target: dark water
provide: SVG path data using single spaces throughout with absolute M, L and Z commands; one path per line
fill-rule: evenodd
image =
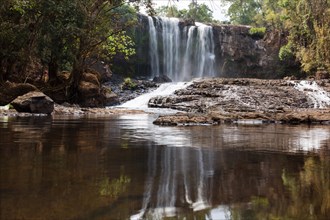
M 185 127 L 160 127 L 152 125 L 153 115 L 126 115 L 109 118 L 89 118 L 91 119 L 34 117 L 24 118 L 0 118 L 0 167 L 1 219 L 188 219 L 330 219 L 330 126 L 296 126 L 249 124 Z

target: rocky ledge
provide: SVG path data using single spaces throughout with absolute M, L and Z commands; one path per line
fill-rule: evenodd
M 240 79 L 215 78 L 209 79 L 195 80 L 188 88 L 176 91 L 174 95 L 162 97 L 154 97 L 149 102 L 149 107 L 168 108 L 176 109 L 186 112 L 173 115 L 168 115 L 160 116 L 154 123 L 160 125 L 184 125 L 207 124 L 218 124 L 224 122 L 233 122 L 249 120 L 256 120 L 269 123 L 273 122 L 292 123 L 313 123 L 330 124 L 330 80 L 308 81 L 280 80 Z
M 54 116 L 66 116 L 64 115 L 71 116 L 108 116 L 118 114 L 139 114 L 144 113 L 143 111 L 139 110 L 133 110 L 114 108 L 87 108 L 79 107 L 78 105 L 74 105 L 64 103 L 64 104 L 60 105 L 56 104 L 54 105 L 54 109 L 51 115 Z M 0 117 L 6 116 L 11 117 L 19 117 L 40 116 L 46 116 L 50 114 L 41 113 L 19 112 L 14 109 L 10 109 L 2 107 L 1 109 L 0 107 Z

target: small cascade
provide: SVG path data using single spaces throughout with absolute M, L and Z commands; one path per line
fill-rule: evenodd
M 211 77 L 215 76 L 215 70 L 214 66 L 215 61 L 214 44 L 212 27 L 200 23 L 196 23 L 195 26 L 187 26 L 183 28 L 180 28 L 180 21 L 176 18 L 156 18 L 148 17 L 149 29 L 149 52 L 151 71 L 151 76 L 166 75 L 174 81 L 188 81 L 198 77 Z
M 137 109 L 146 110 L 148 107 L 148 103 L 151 98 L 157 96 L 164 96 L 173 94 L 176 90 L 183 89 L 189 86 L 192 83 L 179 82 L 177 83 L 166 83 L 162 84 L 155 90 L 137 97 L 137 98 L 131 100 L 119 106 L 120 107 Z
M 330 106 L 330 94 L 329 94 L 314 81 L 309 81 L 303 80 L 299 82 L 298 83 L 294 82 L 294 88 L 302 92 L 313 102 L 314 108 L 325 108 Z

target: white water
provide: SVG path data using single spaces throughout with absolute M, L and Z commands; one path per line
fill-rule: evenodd
M 191 83 L 182 82 L 179 82 L 175 83 L 166 83 L 162 84 L 155 90 L 149 93 L 144 94 L 121 105 L 118 107 L 121 107 L 133 109 L 147 110 L 148 108 L 148 103 L 150 99 L 156 96 L 165 96 L 173 94 L 176 90 L 183 89 L 189 86 Z
M 150 37 L 149 45 L 149 54 L 150 58 L 151 66 L 153 77 L 156 76 L 158 76 L 160 71 L 159 66 L 158 48 L 157 35 L 155 26 L 152 17 L 148 17 L 149 31 L 149 39 Z M 157 24 L 158 18 L 155 18 Z
M 329 94 L 314 81 L 308 81 L 304 80 L 297 83 L 293 82 L 295 84 L 294 88 L 302 92 L 307 95 L 307 96 L 313 102 L 314 108 L 323 108 L 330 107 L 330 94 Z
M 179 26 L 179 19 L 175 18 L 157 18 L 153 19 L 149 16 L 149 52 L 151 71 L 151 76 L 166 75 L 174 81 L 189 81 L 197 77 L 211 77 L 215 76 L 215 72 L 214 63 L 215 63 L 214 44 L 212 27 L 200 23 L 196 23 L 196 26 L 188 26 L 182 29 Z

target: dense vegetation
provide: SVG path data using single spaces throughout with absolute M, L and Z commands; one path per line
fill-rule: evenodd
M 50 84 L 57 84 L 57 72 L 65 70 L 70 71 L 69 96 L 73 99 L 75 99 L 78 84 L 82 74 L 88 67 L 88 65 L 101 57 L 104 59 L 111 59 L 115 54 L 120 53 L 126 58 L 134 54 L 133 43 L 130 37 L 126 35 L 124 30 L 135 23 L 136 19 L 136 14 L 135 10 L 127 5 L 124 1 L 120 0 L 109 1 L 105 0 L 65 0 L 61 1 L 51 0 L 32 0 L 28 1 L 22 0 L 4 0 L 0 8 L 0 42 L 1 46 L 0 55 L 0 81 L 5 81 L 14 74 L 21 74 L 28 78 L 30 71 L 35 71 L 39 69 L 37 65 L 41 65 L 41 69 L 48 70 Z
M 222 0 L 231 4 L 228 10 L 228 14 L 232 23 L 237 24 L 251 25 L 259 27 L 265 27 L 282 31 L 284 33 L 288 33 L 287 44 L 282 47 L 279 55 L 281 59 L 287 59 L 293 56 L 302 64 L 302 70 L 308 73 L 313 73 L 318 69 L 326 69 L 329 73 L 330 69 L 330 0 L 248 0 L 244 1 L 238 0 Z

